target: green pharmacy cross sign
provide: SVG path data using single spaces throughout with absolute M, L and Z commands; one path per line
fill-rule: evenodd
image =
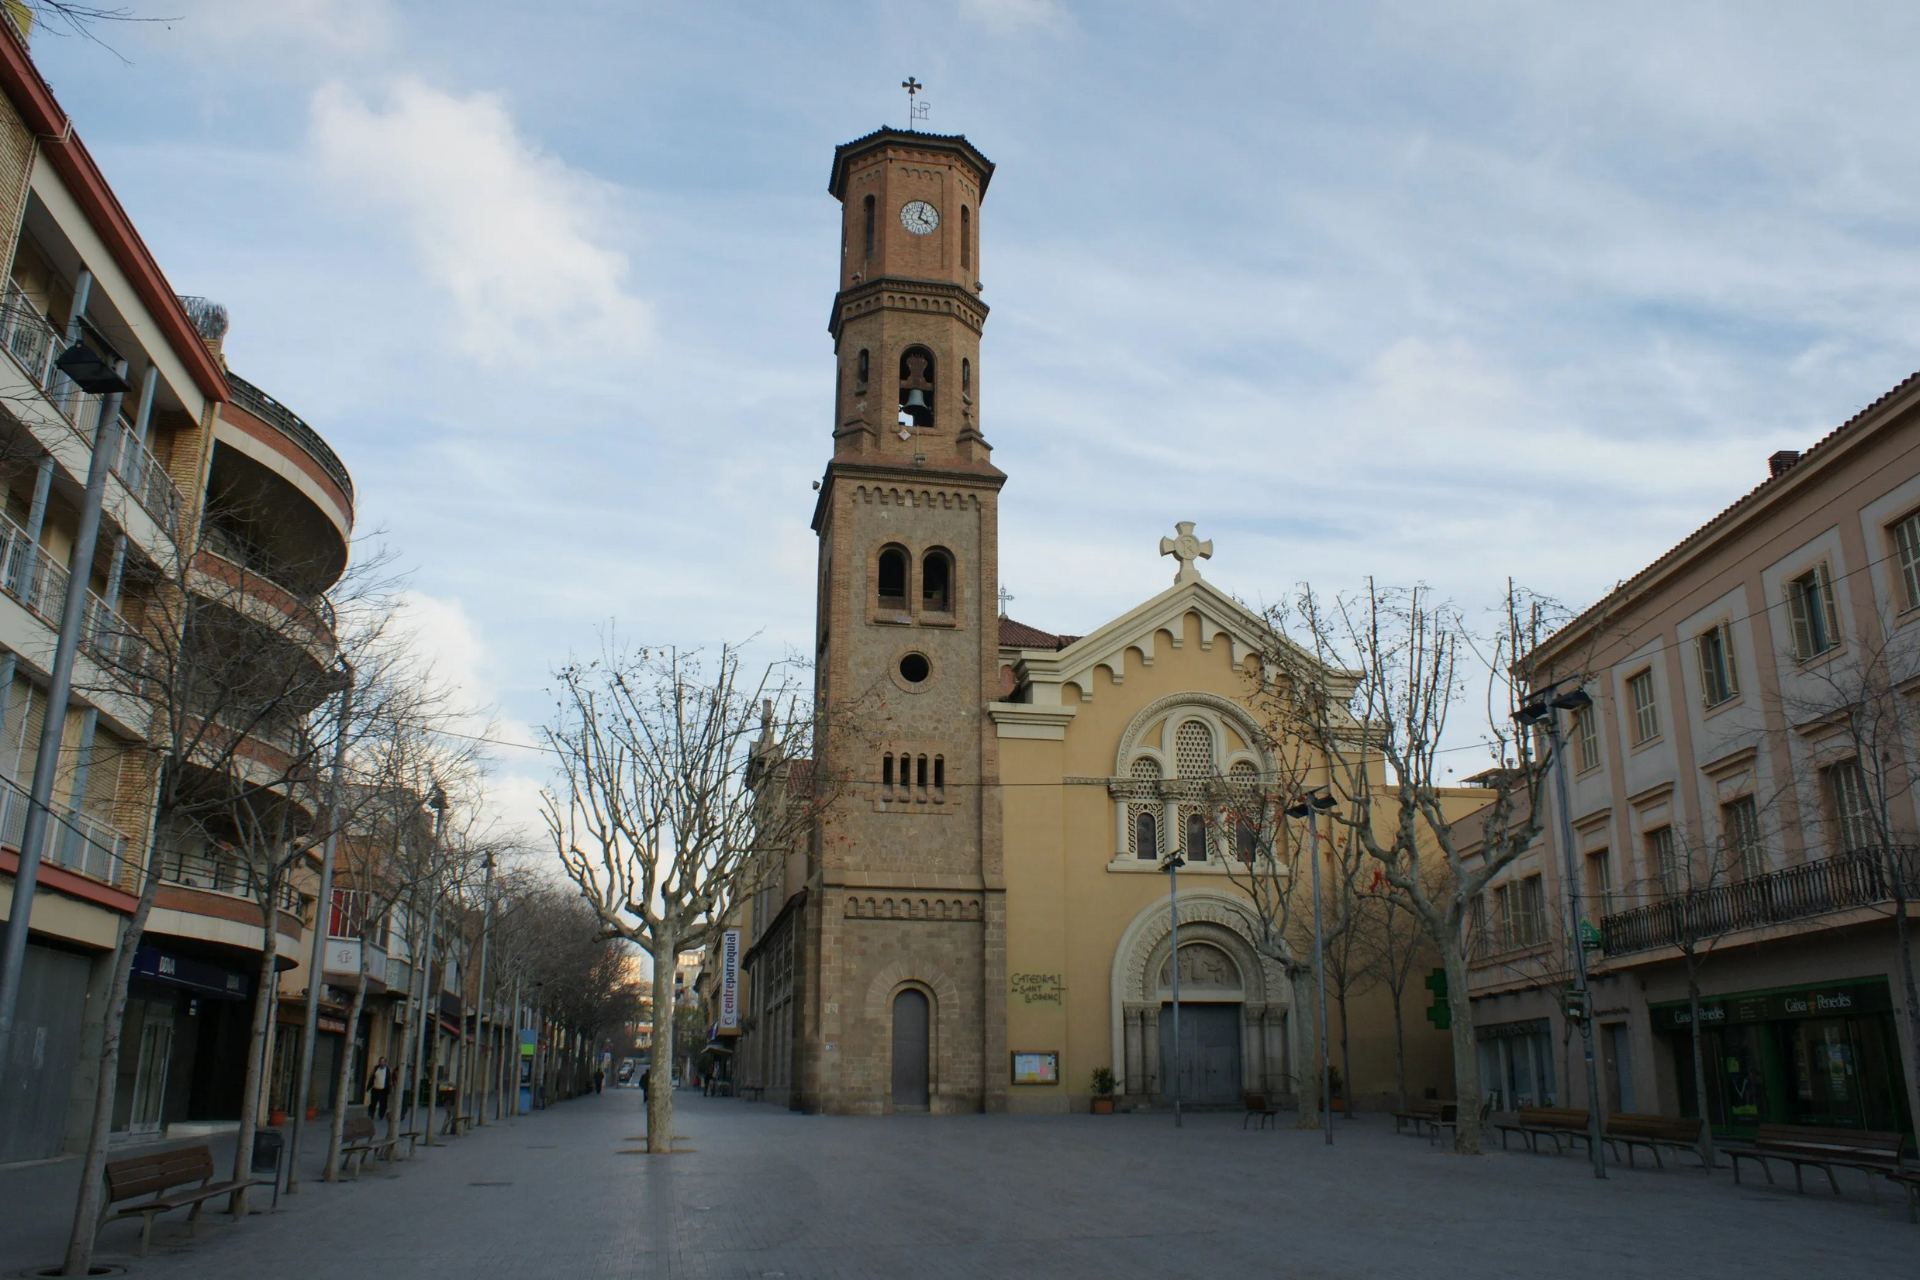
M 1437 1030 L 1447 1031 L 1451 1029 L 1451 1010 L 1448 1001 L 1449 988 L 1445 968 L 1435 968 L 1424 981 L 1424 986 L 1433 994 L 1434 1002 L 1425 1012 L 1425 1016 Z

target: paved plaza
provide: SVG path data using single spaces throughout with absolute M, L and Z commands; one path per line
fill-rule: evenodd
M 1332 1150 L 1311 1130 L 1242 1131 L 1239 1115 L 1199 1114 L 1176 1132 L 1168 1116 L 826 1118 L 802 1116 L 756 1104 L 681 1094 L 681 1126 L 694 1150 L 659 1160 L 632 1153 L 644 1123 L 638 1091 L 611 1091 L 474 1134 L 342 1186 L 312 1185 L 241 1226 L 216 1217 L 190 1242 L 181 1214 L 165 1220 L 149 1259 L 131 1257 L 137 1231 L 128 1223 L 108 1228 L 101 1257 L 138 1275 L 206 1280 L 381 1274 L 416 1280 L 555 1277 L 885 1277 L 1438 1276 L 1777 1277 L 1915 1275 L 1920 1233 L 1886 1190 L 1875 1203 L 1857 1178 L 1842 1197 L 1734 1186 L 1728 1173 L 1621 1171 L 1596 1184 L 1583 1160 L 1511 1153 L 1466 1160 L 1393 1132 L 1378 1116 L 1338 1125 Z M 23 1231 L 18 1210 L 42 1211 L 58 1183 L 72 1188 L 72 1163 L 0 1172 L 7 1207 L 0 1275 L 52 1260 L 63 1230 Z

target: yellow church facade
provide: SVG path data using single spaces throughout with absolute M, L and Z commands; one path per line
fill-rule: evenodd
M 1272 782 L 1258 708 L 1263 621 L 1203 576 L 1197 561 L 1211 552 L 1186 523 L 1159 548 L 1177 564 L 1173 586 L 1082 636 L 1045 633 L 998 613 L 998 501 L 1005 484 L 983 432 L 981 208 L 994 168 L 965 138 L 885 129 L 837 149 L 829 187 L 843 207 L 840 284 L 830 321 L 837 366 L 833 448 L 812 516 L 820 542 L 815 692 L 821 728 L 810 761 L 785 773 L 766 767 L 778 744 L 763 743 L 761 775 L 826 795 L 805 846 L 779 855 L 742 912 L 744 1018 L 725 1055 L 735 1091 L 809 1111 L 863 1114 L 1086 1110 L 1096 1067 L 1112 1070 L 1120 1108 L 1162 1106 L 1176 1089 L 1186 1105 L 1239 1106 L 1247 1093 L 1289 1099 L 1315 1070 L 1308 982 L 1279 963 L 1234 869 L 1246 870 L 1228 824 L 1193 802 L 1205 780 Z M 1379 1099 L 1395 1090 L 1394 1020 L 1379 990 L 1351 997 L 1351 1097 Z M 1411 1007 L 1405 1010 L 1408 1091 L 1451 1097 L 1448 1041 Z M 1180 1045 L 1172 1035 L 1172 935 L 1177 895 Z M 1295 886 L 1294 954 L 1310 955 L 1301 887 Z M 1174 887 L 1162 864 L 1175 851 L 1184 859 Z M 1141 530 L 1143 556 L 1160 530 Z

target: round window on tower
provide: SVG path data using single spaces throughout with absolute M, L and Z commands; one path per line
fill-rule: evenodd
M 932 672 L 931 662 L 925 654 L 916 651 L 903 654 L 897 662 L 898 676 L 906 685 L 915 687 L 923 685 L 929 680 Z

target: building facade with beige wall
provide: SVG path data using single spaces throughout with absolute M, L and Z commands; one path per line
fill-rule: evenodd
M 1693 1069 L 1687 955 L 1694 955 L 1705 1044 L 1706 1112 L 1718 1132 L 1747 1136 L 1762 1122 L 1913 1131 L 1915 1043 L 1905 963 L 1896 942 L 1897 899 L 1919 888 L 1915 699 L 1920 688 L 1920 379 L 1911 377 L 1803 453 L 1776 453 L 1762 483 L 1549 640 L 1530 660 L 1536 681 L 1578 680 L 1594 705 L 1564 719 L 1575 874 L 1591 956 L 1601 1105 L 1607 1110 L 1702 1115 Z M 1542 841 L 1489 890 L 1473 984 L 1485 1076 L 1503 1106 L 1550 1100 L 1586 1106 L 1586 1088 L 1560 1000 L 1568 975 L 1566 886 L 1557 818 Z
M 1208 780 L 1275 775 L 1259 744 L 1260 619 L 1201 576 L 1191 525 L 1167 541 L 1182 566 L 1172 588 L 1076 638 L 1014 623 L 997 609 L 1000 472 L 981 429 L 983 302 L 978 228 L 994 166 L 966 139 L 883 129 L 836 151 L 829 188 L 843 206 L 842 270 L 830 322 L 838 359 L 834 447 L 813 515 L 820 541 L 816 695 L 822 729 L 806 774 L 815 795 L 833 794 L 806 850 L 778 854 L 785 867 L 750 910 L 747 1009 L 736 1082 L 756 1095 L 813 1111 L 1063 1111 L 1085 1102 L 1095 1068 L 1112 1068 L 1125 1106 L 1156 1105 L 1168 1096 L 1170 905 L 1163 856 L 1181 849 L 1182 1092 L 1189 1102 L 1239 1106 L 1244 1093 L 1292 1094 L 1307 1036 L 1292 977 L 1256 947 L 1262 929 L 1225 866 L 1230 853 L 1211 819 L 1192 824 L 1194 795 Z M 1387 1093 L 1394 1078 L 1390 1014 L 1376 998 L 1356 1001 L 1355 1094 Z M 1416 1018 L 1410 1032 L 1413 1091 L 1448 1088 L 1445 1039 Z M 1161 531 L 1140 529 L 1143 556 Z

